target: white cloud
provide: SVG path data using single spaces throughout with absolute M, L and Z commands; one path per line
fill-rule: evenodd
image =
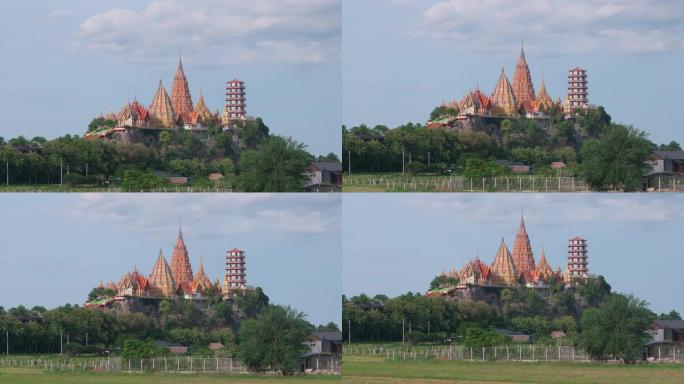
M 521 209 L 524 209 L 526 220 L 540 224 L 604 223 L 611 225 L 622 223 L 642 223 L 681 222 L 684 217 L 684 207 L 675 195 L 653 199 L 641 194 L 471 194 L 459 194 L 457 195 L 417 195 L 417 197 L 405 200 L 405 204 L 420 210 L 428 209 L 448 212 L 461 220 L 476 222 L 507 222 L 520 214 Z
M 81 24 L 77 45 L 83 49 L 106 53 L 128 61 L 139 62 L 168 62 L 168 56 L 181 48 L 189 61 L 205 65 L 214 65 L 256 62 L 270 62 L 296 64 L 314 64 L 339 61 L 341 45 L 341 6 L 339 0 L 197 0 L 193 1 L 171 0 L 154 0 L 141 10 L 115 9 L 91 16 Z
M 668 0 L 653 1 L 645 0 L 577 0 L 573 1 L 555 0 L 524 1 L 516 0 L 443 0 L 430 5 L 422 14 L 415 35 L 446 39 L 474 51 L 491 51 L 517 49 L 515 42 L 524 36 L 527 50 L 542 50 L 547 54 L 565 54 L 604 50 L 635 53 L 667 52 L 684 49 L 684 9 L 679 2 Z
M 118 194 L 84 194 L 79 196 L 77 203 L 61 213 L 78 221 L 107 222 L 117 230 L 143 232 L 163 235 L 176 231 L 180 220 L 187 224 L 187 228 L 198 236 L 210 236 L 230 234 L 238 235 L 242 234 L 297 235 L 313 235 L 339 232 L 341 223 L 340 196 L 336 194 L 325 195 L 280 194 L 132 194 L 125 198 Z

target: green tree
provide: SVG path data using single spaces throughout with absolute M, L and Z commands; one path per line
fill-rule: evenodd
M 580 171 L 591 188 L 598 190 L 604 190 L 613 189 L 623 191 L 633 191 L 640 188 L 643 175 L 648 168 L 647 161 L 651 151 L 652 145 L 646 138 L 646 133 L 642 132 L 631 126 L 610 125 L 598 139 L 591 139 L 584 142 L 581 149 L 581 158 Z
M 456 279 L 452 277 L 444 275 L 437 275 L 430 283 L 430 290 L 433 290 L 441 287 L 450 286 L 455 286 L 457 283 Z
M 313 327 L 305 320 L 305 315 L 289 307 L 275 306 L 269 306 L 257 319 L 247 320 L 241 323 L 239 334 L 238 354 L 243 362 L 253 370 L 263 370 L 269 368 L 281 373 L 298 370 L 300 356 L 308 349 L 303 343 L 308 340 Z
M 240 174 L 237 181 L 244 191 L 253 192 L 296 192 L 302 190 L 306 178 L 304 174 L 309 165 L 311 157 L 305 150 L 306 146 L 290 138 L 284 138 L 276 136 L 271 136 L 258 146 L 256 150 L 247 150 L 241 156 L 239 164 Z
M 592 358 L 599 359 L 614 358 L 627 362 L 634 361 L 640 357 L 644 345 L 649 339 L 647 332 L 654 317 L 652 313 L 647 309 L 646 302 L 630 295 L 610 294 L 598 307 L 585 310 L 580 321 L 579 343 Z
M 668 144 L 661 144 L 658 148 L 658 150 L 665 151 L 681 151 L 682 149 L 679 143 L 673 140 Z

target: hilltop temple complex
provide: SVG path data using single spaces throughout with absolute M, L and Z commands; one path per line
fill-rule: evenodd
M 569 117 L 577 110 L 591 108 L 588 97 L 588 91 L 587 70 L 577 67 L 569 70 L 568 76 L 567 93 L 564 103 L 559 97 L 554 101 L 548 92 L 543 77 L 538 92 L 536 92 L 523 47 L 521 47 L 520 54 L 513 76 L 513 82 L 511 83 L 502 66 L 498 80 L 491 94 L 487 95 L 478 87 L 466 93 L 458 102 L 455 98 L 448 102 L 443 100 L 440 106 L 445 110 L 449 110 L 449 116 L 442 116 L 438 119 L 428 122 L 428 127 L 438 127 L 445 126 L 448 119 L 467 120 L 474 117 L 489 117 L 502 118 L 522 116 L 537 119 L 546 119 L 550 113 L 557 113 L 564 114 Z
M 212 113 L 207 105 L 202 90 L 196 103 L 194 104 L 183 66 L 182 58 L 179 57 L 177 68 L 174 76 L 170 96 L 160 79 L 151 103 L 148 108 L 137 100 L 125 103 L 118 114 L 111 112 L 106 115 L 101 114 L 99 118 L 103 125 L 97 129 L 86 133 L 85 138 L 92 138 L 105 137 L 115 132 L 123 132 L 133 129 L 144 129 L 159 130 L 180 128 L 200 134 L 206 132 L 209 125 L 218 124 L 222 126 L 224 130 L 230 129 L 233 122 L 247 120 L 245 82 L 235 79 L 228 81 L 225 88 L 225 101 L 223 114 Z M 114 121 L 114 126 L 104 124 L 107 121 Z
M 150 274 L 146 276 L 138 271 L 137 267 L 123 276 L 118 282 L 111 281 L 107 284 L 100 283 L 99 288 L 106 288 L 115 292 L 115 297 L 89 303 L 85 306 L 101 306 L 106 305 L 113 301 L 120 301 L 132 297 L 154 299 L 174 298 L 181 296 L 187 299 L 204 299 L 209 292 L 227 299 L 231 298 L 235 295 L 253 289 L 247 286 L 245 252 L 238 249 L 233 249 L 227 252 L 225 261 L 226 265 L 223 282 L 219 283 L 218 279 L 211 281 L 205 272 L 203 262 L 200 262 L 199 268 L 194 273 L 181 229 L 179 229 L 178 236 L 173 248 L 170 265 L 167 261 L 161 249 Z
M 460 269 L 452 268 L 449 272 L 443 271 L 441 276 L 447 277 L 453 282 L 427 292 L 427 296 L 448 296 L 454 291 L 469 289 L 474 286 L 487 287 L 515 287 L 523 285 L 529 288 L 547 288 L 550 280 L 555 279 L 569 285 L 573 285 L 576 281 L 591 278 L 588 267 L 587 241 L 579 237 L 574 237 L 568 241 L 567 267 L 565 271 L 561 272 L 560 268 L 553 269 L 547 259 L 543 247 L 538 262 L 534 257 L 532 247 L 525 225 L 524 219 L 521 215 L 519 227 L 513 246 L 512 253 L 502 238 L 492 264 L 488 264 L 480 260 L 479 256 L 469 261 Z

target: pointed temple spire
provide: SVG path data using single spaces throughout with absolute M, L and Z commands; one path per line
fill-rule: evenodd
M 203 95 L 203 93 L 201 89 L 200 90 L 200 96 L 195 106 L 194 111 L 201 121 L 204 122 L 208 121 L 212 116 L 211 112 L 206 105 Z
M 494 106 L 499 109 L 499 114 L 510 115 L 514 113 L 517 109 L 517 104 L 513 89 L 502 67 L 499 79 L 491 96 L 491 101 Z
M 149 112 L 152 118 L 156 119 L 159 125 L 169 128 L 176 126 L 176 117 L 172 102 L 160 78 L 158 87 L 149 109 Z
M 544 77 L 542 75 L 542 80 L 541 85 L 539 91 L 535 100 L 535 111 L 541 111 L 548 112 L 554 106 L 554 102 L 547 92 L 545 85 Z
M 182 236 L 182 230 L 179 226 L 179 231 L 177 240 L 173 250 L 171 261 L 171 271 L 172 271 L 175 283 L 180 285 L 192 283 L 193 277 L 192 268 L 190 263 L 187 249 Z
M 515 239 L 513 250 L 513 259 L 518 273 L 533 272 L 535 268 L 535 263 L 529 237 L 526 231 L 523 214 L 521 211 L 520 226 Z
M 188 84 L 183 68 L 182 59 L 179 51 L 179 61 L 177 70 L 173 81 L 171 97 L 172 102 L 177 118 L 187 118 L 193 110 L 193 106 Z
M 519 59 L 514 72 L 513 81 L 513 85 L 512 85 L 515 96 L 517 102 L 527 106 L 535 100 L 535 93 L 528 65 L 525 58 L 524 49 L 521 43 L 521 50 Z
M 196 274 L 192 284 L 192 291 L 196 293 L 201 293 L 211 288 L 211 282 L 208 277 L 207 277 L 203 267 L 203 260 L 201 260 L 199 269 Z
M 514 261 L 508 248 L 502 237 L 501 243 L 491 267 L 491 271 L 500 284 L 501 283 L 511 285 L 517 281 L 517 273 Z
M 152 271 L 149 281 L 154 295 L 165 296 L 173 295 L 176 286 L 171 269 L 163 255 L 161 248 L 159 254 Z

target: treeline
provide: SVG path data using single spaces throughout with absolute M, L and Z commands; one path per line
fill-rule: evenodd
M 487 133 L 479 131 L 459 133 L 453 130 L 426 127 L 420 124 L 409 123 L 392 129 L 382 125 L 371 127 L 361 125 L 349 128 L 343 126 L 343 170 L 349 171 L 351 161 L 351 172 L 394 172 L 456 174 L 468 177 L 491 177 L 511 174 L 511 169 L 496 162 L 500 160 L 530 165 L 537 175 L 555 175 L 559 172 L 551 169 L 550 164 L 556 161 L 564 161 L 563 175 L 584 177 L 592 188 L 599 190 L 611 189 L 632 190 L 640 187 L 641 177 L 647 168 L 645 163 L 653 149 L 674 150 L 681 148 L 675 141 L 659 147 L 647 139 L 647 135 L 633 127 L 614 123 L 602 106 L 594 110 L 580 111 L 574 120 L 566 120 L 562 114 L 550 115 L 547 128 L 530 119 L 524 117 L 504 119 L 499 123 L 499 133 Z
M 148 143 L 112 143 L 100 139 L 86 140 L 80 137 L 68 135 L 53 140 L 37 137 L 29 140 L 21 136 L 7 141 L 0 136 L 0 183 L 14 185 L 41 184 L 53 184 L 103 186 L 120 186 L 126 189 L 144 189 L 159 188 L 169 184 L 165 178 L 155 176 L 154 171 L 163 171 L 193 178 L 193 185 L 214 187 L 218 183 L 222 187 L 250 191 L 299 191 L 305 179 L 303 174 L 314 157 L 306 151 L 306 146 L 292 139 L 271 135 L 262 120 L 258 118 L 254 121 L 247 121 L 236 129 L 238 140 L 234 142 L 232 134 L 211 126 L 205 139 L 182 129 L 160 131 L 155 140 Z M 206 177 L 212 173 L 220 173 L 225 177 L 220 181 L 211 181 Z
M 556 343 L 550 336 L 552 331 L 563 331 L 566 335 L 565 342 L 581 346 L 597 358 L 605 358 L 619 352 L 594 346 L 614 337 L 619 337 L 637 344 L 639 348 L 630 349 L 628 358 L 633 358 L 641 353 L 643 343 L 648 336 L 645 332 L 653 319 L 680 319 L 676 311 L 658 316 L 647 309 L 646 304 L 632 297 L 611 292 L 611 288 L 601 276 L 571 289 L 556 280 L 550 282 L 548 295 L 540 295 L 538 291 L 523 286 L 501 290 L 493 302 L 478 300 L 457 300 L 441 297 L 429 297 L 416 293 L 409 293 L 392 298 L 383 295 L 369 296 L 364 294 L 348 298 L 343 295 L 343 334 L 345 341 L 351 336 L 351 342 L 409 342 L 456 343 L 471 347 L 487 347 L 507 344 L 511 342 L 510 338 L 498 333 L 497 328 L 521 332 L 532 336 L 534 342 L 544 344 Z M 624 334 L 616 335 L 610 332 L 610 326 L 626 330 Z M 610 318 L 611 311 L 623 311 L 624 317 Z
M 7 345 L 10 354 L 37 354 L 52 353 L 102 355 L 109 351 L 115 355 L 133 359 L 167 355 L 169 351 L 159 346 L 157 342 L 170 342 L 192 347 L 192 354 L 215 357 L 215 352 L 208 349 L 208 343 L 220 342 L 224 347 L 219 353 L 224 356 L 238 356 L 255 369 L 275 366 L 261 360 L 254 350 L 268 351 L 272 348 L 281 348 L 301 354 L 303 343 L 316 328 L 305 320 L 304 314 L 287 307 L 272 305 L 261 287 L 235 299 L 234 305 L 210 293 L 206 309 L 202 309 L 192 301 L 179 298 L 161 301 L 158 316 L 143 313 L 84 308 L 77 305 L 66 305 L 50 310 L 40 306 L 29 309 L 21 306 L 7 310 L 0 306 L 0 326 L 3 349 Z M 262 335 L 291 332 L 289 338 L 279 339 L 280 344 L 271 347 L 263 345 L 262 336 L 254 336 L 254 329 L 259 329 Z M 317 328 L 323 330 L 337 330 L 337 325 L 331 323 Z M 90 296 L 100 296 L 97 291 Z

